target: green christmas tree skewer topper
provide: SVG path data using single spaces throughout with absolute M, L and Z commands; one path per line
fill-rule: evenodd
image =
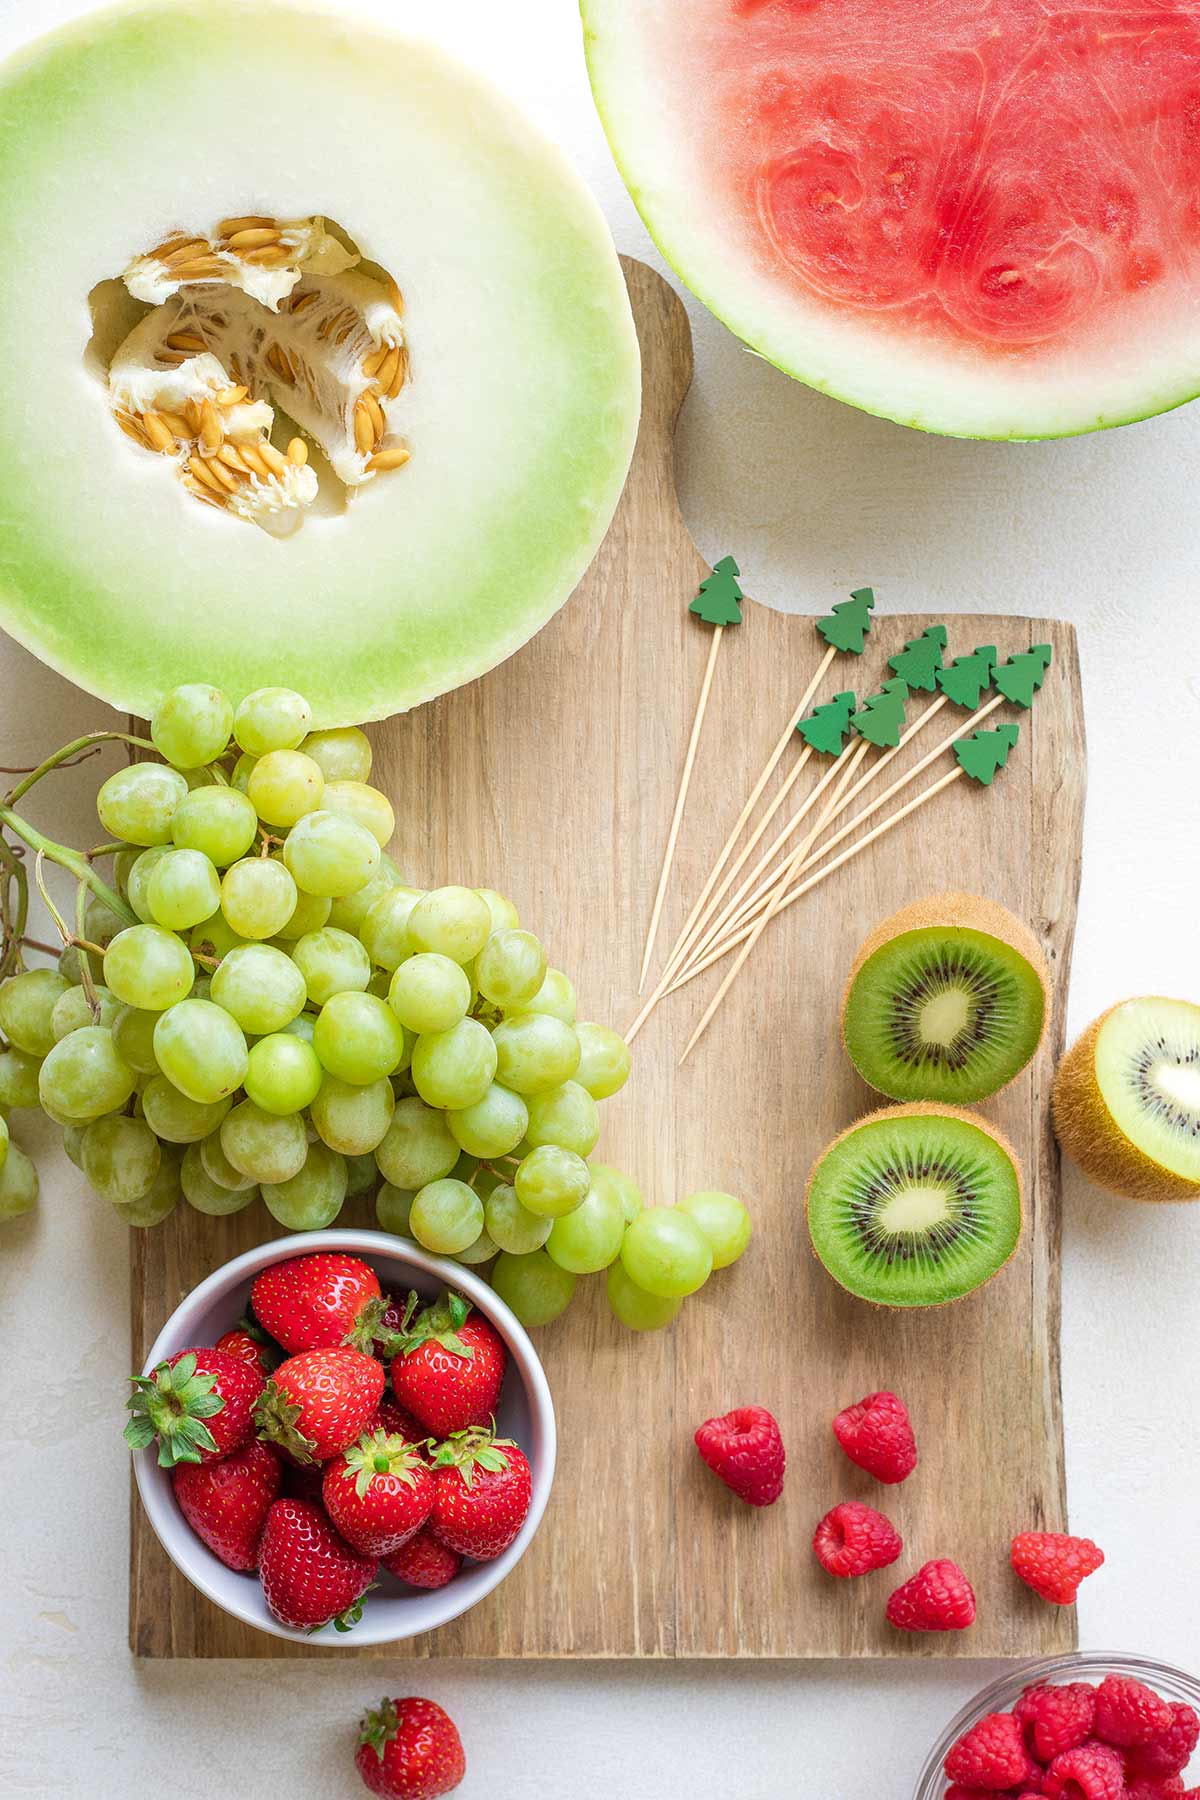
M 995 670 L 993 679 L 997 690 L 1010 702 L 1026 709 L 1032 705 L 1034 695 L 1041 688 L 1052 659 L 1052 646 L 1043 644 L 1030 647 L 1029 651 L 1012 656 Z
M 878 748 L 894 748 L 898 745 L 905 720 L 905 704 L 909 692 L 907 682 L 898 678 L 883 684 L 880 690 L 866 699 L 861 709 L 853 714 L 851 724 L 859 735 Z
M 1004 723 L 995 729 L 977 731 L 968 738 L 953 744 L 955 755 L 962 771 L 981 785 L 990 786 L 996 773 L 1005 766 L 1019 736 L 1019 727 L 1014 723 Z
M 978 709 L 983 694 L 991 684 L 997 662 L 996 646 L 976 647 L 970 655 L 955 658 L 950 665 L 939 670 L 936 675 L 937 685 L 951 702 L 971 710 Z
M 816 629 L 831 647 L 849 654 L 861 654 L 872 622 L 870 614 L 875 602 L 874 590 L 868 587 L 852 591 L 849 601 L 835 604 L 832 614 L 817 620 Z
M 727 555 L 714 564 L 712 575 L 701 582 L 699 592 L 690 604 L 689 611 L 699 617 L 707 624 L 725 626 L 741 624 L 742 612 L 738 603 L 745 598 L 737 579 L 740 569 L 734 557 Z
M 938 673 L 943 665 L 943 655 L 947 642 L 947 629 L 941 625 L 929 626 L 918 638 L 907 642 L 904 650 L 888 659 L 888 665 L 897 676 L 905 680 L 910 688 L 931 692 L 936 691 Z
M 851 718 L 857 704 L 854 692 L 847 691 L 835 695 L 831 701 L 815 708 L 813 712 L 798 722 L 796 729 L 806 744 L 815 751 L 837 757 L 841 753 L 845 739 L 851 728 Z

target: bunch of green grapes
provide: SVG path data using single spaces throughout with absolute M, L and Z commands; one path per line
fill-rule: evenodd
M 151 721 L 151 740 L 164 760 L 135 762 L 104 781 L 96 803 L 115 871 L 107 902 L 95 880 L 57 969 L 29 969 L 0 984 L 0 1108 L 37 1105 L 63 1128 L 65 1147 L 93 1187 L 133 1226 L 159 1224 L 180 1200 L 211 1216 L 238 1212 L 260 1197 L 274 1219 L 294 1231 L 328 1227 L 349 1196 L 373 1195 L 380 1226 L 470 1265 L 493 1263 L 493 1285 L 526 1324 L 547 1323 L 569 1304 L 578 1275 L 606 1270 L 612 1310 L 635 1329 L 667 1323 L 685 1295 L 741 1252 L 750 1231 L 743 1207 L 728 1196 L 698 1194 L 678 1207 L 645 1209 L 630 1179 L 589 1159 L 600 1133 L 598 1104 L 625 1085 L 630 1052 L 614 1030 L 577 1020 L 574 988 L 500 893 L 457 885 L 424 891 L 406 884 L 386 852 L 395 823 L 389 799 L 370 783 L 372 748 L 358 728 L 312 731 L 308 703 L 283 687 L 255 691 L 234 710 L 218 689 L 191 683 L 170 693 Z M 0 1210 L 33 1205 L 37 1178 L 3 1127 Z

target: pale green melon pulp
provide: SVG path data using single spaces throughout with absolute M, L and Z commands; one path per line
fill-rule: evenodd
M 624 283 L 601 214 L 563 160 L 497 93 L 426 45 L 353 29 L 323 14 L 267 5 L 173 3 L 103 12 L 36 44 L 0 74 L 0 239 L 17 248 L 0 273 L 0 625 L 63 673 L 120 707 L 145 713 L 176 682 L 209 679 L 237 696 L 282 680 L 308 694 L 319 726 L 385 716 L 474 678 L 520 647 L 569 595 L 605 532 L 629 465 L 639 410 L 639 358 Z M 90 352 L 89 293 L 177 227 L 206 232 L 218 218 L 243 213 L 333 218 L 401 284 L 413 378 L 398 409 L 412 461 L 314 518 L 286 542 L 193 501 L 162 463 L 122 438 L 108 407 L 104 372 Z

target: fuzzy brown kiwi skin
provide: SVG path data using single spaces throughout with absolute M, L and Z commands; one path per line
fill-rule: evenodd
M 1099 1032 L 1111 1015 L 1130 1001 L 1122 1001 L 1106 1010 L 1086 1030 L 1060 1061 L 1053 1083 L 1051 1100 L 1054 1128 L 1060 1148 L 1098 1186 L 1123 1199 L 1152 1204 L 1200 1201 L 1200 1187 L 1157 1163 L 1127 1137 L 1110 1112 L 1102 1096 L 1094 1068 Z M 1140 996 L 1135 999 L 1155 999 L 1161 996 Z
M 961 891 L 950 891 L 908 904 L 881 922 L 861 945 L 843 990 L 839 1015 L 839 1027 L 846 1055 L 850 1056 L 845 1029 L 846 1013 L 852 989 L 865 963 L 886 944 L 902 934 L 923 929 L 967 929 L 998 938 L 1029 962 L 1045 991 L 1041 1035 L 1029 1061 L 1041 1052 L 1053 1011 L 1054 988 L 1051 974 L 1040 945 L 1030 929 L 1017 917 L 997 902 Z M 1024 1071 L 1018 1070 L 1011 1080 Z
M 993 1281 L 1013 1259 L 1023 1238 L 1025 1222 L 1025 1185 L 1023 1167 L 1011 1142 L 996 1126 L 972 1110 L 941 1103 L 910 1102 L 878 1108 L 856 1120 L 825 1145 L 812 1165 L 806 1186 L 805 1209 L 807 1223 L 812 1190 L 818 1168 L 830 1151 L 865 1125 L 885 1120 L 911 1116 L 938 1116 L 956 1119 L 974 1126 L 993 1139 L 1011 1161 L 1017 1177 L 1020 1225 L 1012 1250 L 1005 1262 L 970 1293 L 918 1306 L 894 1306 L 862 1296 L 846 1286 L 821 1259 L 809 1231 L 810 1250 L 822 1269 L 851 1297 L 880 1311 L 910 1314 L 916 1312 L 938 1310 L 970 1299 Z

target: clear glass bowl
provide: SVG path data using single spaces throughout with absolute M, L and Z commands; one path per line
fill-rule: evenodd
M 1082 1680 L 1098 1682 L 1111 1673 L 1141 1680 L 1170 1702 L 1190 1704 L 1200 1712 L 1200 1680 L 1154 1659 L 1128 1654 L 1076 1653 L 1017 1666 L 982 1691 L 952 1720 L 930 1754 L 914 1789 L 914 1800 L 942 1800 L 948 1785 L 943 1766 L 951 1748 L 965 1732 L 991 1713 L 1010 1711 L 1026 1687 L 1037 1683 L 1059 1684 Z

